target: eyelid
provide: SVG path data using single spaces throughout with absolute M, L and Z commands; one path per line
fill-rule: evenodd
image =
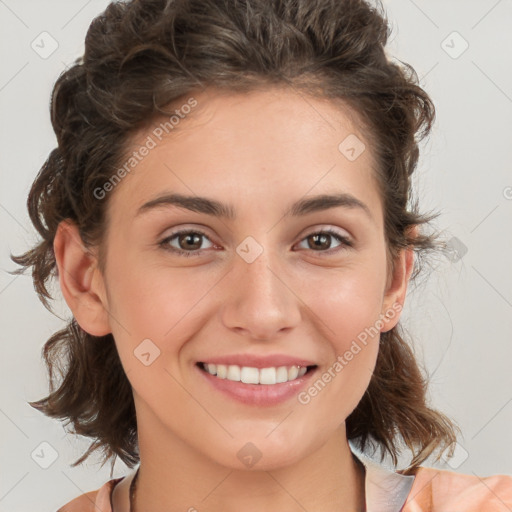
M 213 246 L 217 245 L 205 231 L 201 228 L 196 228 L 186 227 L 184 228 L 180 228 L 176 230 L 169 233 L 161 238 L 157 245 L 170 252 L 175 254 L 196 255 L 201 254 L 208 249 L 200 249 L 192 251 L 187 251 L 169 246 L 169 241 L 182 234 L 188 234 L 192 233 L 197 234 L 206 239 L 210 241 Z
M 302 243 L 310 236 L 318 234 L 318 235 L 322 234 L 330 236 L 338 240 L 340 244 L 338 247 L 328 249 L 324 251 L 316 251 L 312 249 L 305 249 L 309 252 L 317 253 L 321 257 L 325 256 L 326 257 L 330 256 L 344 250 L 349 249 L 354 247 L 354 242 L 352 237 L 344 230 L 343 230 L 346 234 L 331 226 L 326 226 L 322 227 L 317 227 L 303 235 L 301 237 L 298 244 Z
M 346 230 L 329 224 L 323 225 L 317 225 L 310 229 L 306 230 L 305 234 L 301 235 L 300 241 L 302 239 L 313 234 L 324 232 L 335 234 L 340 237 L 348 239 L 352 241 L 353 239 L 350 233 Z

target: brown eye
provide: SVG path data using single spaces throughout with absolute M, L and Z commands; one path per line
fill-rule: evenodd
M 194 232 L 189 233 L 181 234 L 177 237 L 179 248 L 186 250 L 197 250 L 200 248 L 202 240 L 202 235 Z
M 160 242 L 159 244 L 164 250 L 186 256 L 196 256 L 202 253 L 205 247 L 201 247 L 205 239 L 209 241 L 207 235 L 199 231 L 183 230 L 182 231 L 176 232 L 170 235 Z M 213 245 L 210 240 L 210 249 Z M 177 241 L 177 246 L 175 245 Z
M 324 230 L 319 232 L 311 233 L 301 241 L 301 243 L 306 242 L 308 246 L 303 248 L 322 253 L 326 252 L 331 253 L 336 252 L 345 248 L 353 246 L 352 242 L 345 236 L 333 230 Z M 333 238 L 338 244 L 338 245 L 333 248 Z
M 307 240 L 311 242 L 309 247 L 315 250 L 320 249 L 329 249 L 331 245 L 331 235 L 326 234 L 322 233 L 320 234 L 314 234 L 307 237 Z

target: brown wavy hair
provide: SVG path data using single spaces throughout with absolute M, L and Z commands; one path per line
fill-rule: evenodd
M 86 35 L 84 54 L 58 77 L 51 96 L 51 120 L 59 145 L 49 153 L 28 195 L 29 216 L 42 239 L 30 250 L 12 258 L 21 267 L 14 272 L 19 274 L 31 267 L 35 290 L 50 312 L 48 283 L 58 275 L 52 243 L 59 223 L 70 218 L 77 225 L 85 247 L 102 246 L 105 232 L 105 209 L 109 199 L 97 200 L 93 191 L 107 182 L 124 159 L 132 135 L 162 114 L 169 114 L 164 108 L 195 90 L 213 87 L 239 93 L 280 84 L 302 93 L 343 103 L 356 118 L 371 144 L 378 167 L 376 173 L 382 199 L 386 240 L 391 270 L 399 250 L 412 247 L 416 254 L 413 280 L 419 275 L 426 255 L 442 247 L 436 234 L 413 233 L 410 227 L 426 225 L 439 214 L 421 214 L 412 198 L 411 178 L 419 157 L 418 143 L 429 134 L 436 115 L 432 101 L 419 84 L 417 74 L 409 64 L 386 57 L 385 47 L 391 32 L 382 3 L 371 5 L 363 0 L 137 0 L 111 3 L 91 24 Z M 82 463 L 94 450 L 102 450 L 105 462 L 118 456 L 131 468 L 139 461 L 136 417 L 131 387 L 122 366 L 111 334 L 99 338 L 86 333 L 73 317 L 65 328 L 53 334 L 42 349 L 49 374 L 49 395 L 29 404 L 49 416 L 67 421 L 77 434 L 94 439 L 87 450 L 72 466 Z M 454 448 L 458 426 L 427 404 L 428 377 L 424 376 L 400 325 L 382 334 L 375 371 L 363 398 L 346 420 L 348 438 L 358 442 L 362 450 L 369 446 L 387 452 L 397 465 L 402 441 L 412 454 L 410 474 L 438 448 Z

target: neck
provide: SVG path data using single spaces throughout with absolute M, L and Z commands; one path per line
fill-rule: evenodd
M 268 470 L 246 469 L 233 469 L 219 464 L 176 437 L 160 424 L 155 424 L 147 429 L 138 429 L 140 466 L 132 512 L 170 510 L 225 512 L 289 511 L 301 509 L 323 512 L 361 511 L 365 510 L 364 485 L 364 470 L 352 454 L 346 438 L 344 423 L 325 443 L 297 462 Z

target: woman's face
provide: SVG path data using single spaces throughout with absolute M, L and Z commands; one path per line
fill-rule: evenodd
M 306 97 L 284 89 L 270 89 L 244 94 L 221 94 L 211 90 L 193 96 L 198 103 L 165 138 L 157 129 L 162 119 L 138 135 L 132 148 L 151 147 L 138 153 L 138 163 L 105 200 L 109 200 L 103 301 L 125 372 L 133 388 L 140 430 L 176 439 L 226 467 L 241 468 L 244 451 L 260 454 L 259 469 L 291 464 L 323 445 L 344 423 L 366 391 L 376 361 L 380 331 L 389 330 L 398 320 L 395 296 L 387 289 L 386 254 L 381 200 L 373 175 L 372 149 L 365 137 L 343 112 L 327 101 Z M 237 383 L 238 367 L 262 368 L 266 370 L 241 370 L 242 379 L 285 380 L 296 375 L 289 367 L 295 363 L 315 368 L 287 383 Z M 216 363 L 220 376 L 208 375 L 199 363 Z M 391 310 L 392 319 L 382 327 L 382 316 Z M 313 201 L 316 196 L 332 195 L 332 200 Z M 172 196 L 184 196 L 181 205 L 172 201 Z

